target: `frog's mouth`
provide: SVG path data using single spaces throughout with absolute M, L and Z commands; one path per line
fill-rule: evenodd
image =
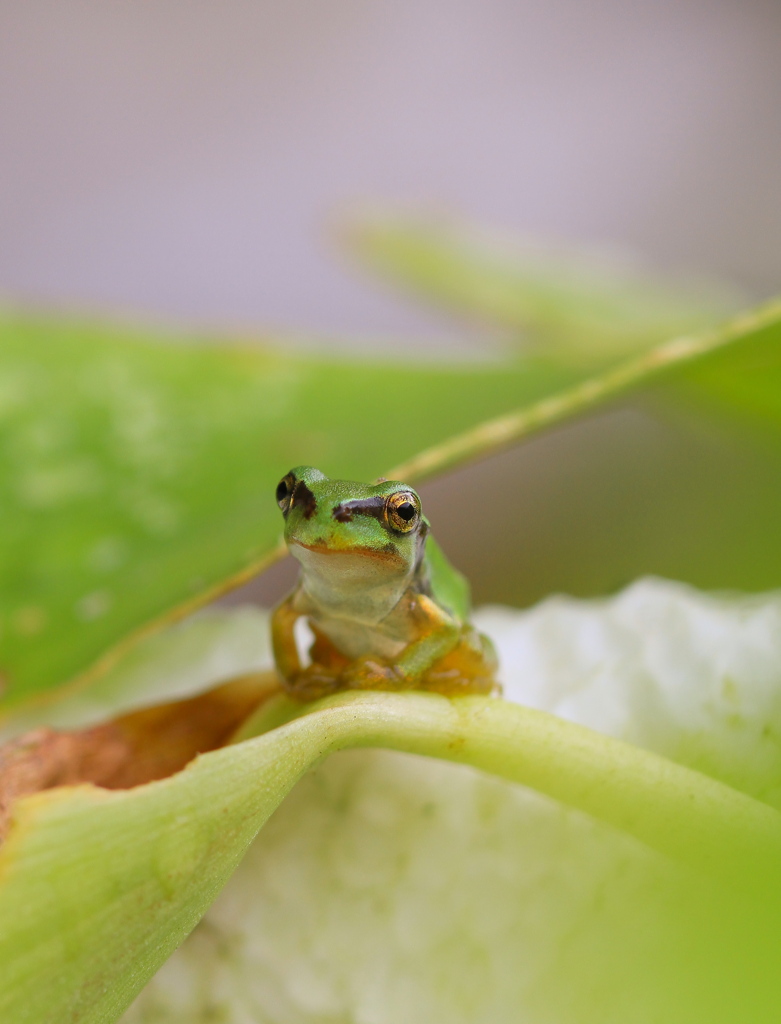
M 366 547 L 353 547 L 341 550 L 325 544 L 305 544 L 293 540 L 290 544 L 291 554 L 301 563 L 304 588 L 317 604 L 331 613 L 370 623 L 379 621 L 395 606 L 409 583 L 412 569 L 398 552 Z
M 312 561 L 319 561 L 319 556 L 326 556 L 330 558 L 356 558 L 360 560 L 370 559 L 383 562 L 390 566 L 399 567 L 405 566 L 405 561 L 399 554 L 394 545 L 390 542 L 382 548 L 359 546 L 353 546 L 343 549 L 336 548 L 324 542 L 306 544 L 299 540 L 291 540 L 287 543 L 292 553 L 300 562 L 306 559 L 307 565 Z M 315 556 L 315 559 L 309 559 L 292 549 L 301 548 Z

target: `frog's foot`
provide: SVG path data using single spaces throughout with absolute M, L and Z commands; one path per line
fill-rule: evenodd
M 363 657 L 352 662 L 342 675 L 343 687 L 351 689 L 389 690 L 409 689 L 412 684 L 400 669 L 377 658 L 369 657 Z
M 493 646 L 486 638 L 474 631 L 470 631 L 450 653 L 437 661 L 424 675 L 420 682 L 420 688 L 430 692 L 440 693 L 450 697 L 465 695 L 501 695 L 502 689 L 495 676 L 497 662 Z
M 455 668 L 445 669 L 433 668 L 421 680 L 420 688 L 428 692 L 439 693 L 449 697 L 472 695 L 500 696 L 502 692 L 501 686 L 492 675 L 482 674 L 466 675 Z
M 311 701 L 319 699 L 345 688 L 341 673 L 333 670 L 316 662 L 313 662 L 291 679 L 283 680 L 283 686 L 286 692 L 295 699 L 303 701 Z

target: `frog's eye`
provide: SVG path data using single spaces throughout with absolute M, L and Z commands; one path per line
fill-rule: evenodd
M 387 503 L 387 514 L 390 525 L 395 529 L 401 532 L 409 532 L 417 526 L 420 518 L 420 505 L 416 495 L 410 492 L 399 492 L 389 497 Z
M 280 508 L 284 513 L 288 509 L 290 498 L 296 485 L 296 480 L 293 474 L 289 473 L 278 484 L 276 490 L 276 499 Z

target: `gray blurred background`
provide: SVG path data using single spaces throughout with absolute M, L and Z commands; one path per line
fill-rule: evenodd
M 83 2 L 0 0 L 0 296 L 50 307 L 102 311 L 173 323 L 339 335 L 377 351 L 389 336 L 428 339 L 431 352 L 458 344 L 459 325 L 405 303 L 353 268 L 337 253 L 328 228 L 355 201 L 384 201 L 451 212 L 524 234 L 602 244 L 641 253 L 661 269 L 693 271 L 729 280 L 754 299 L 774 292 L 781 277 L 781 4 L 756 0 L 549 0 L 421 0 L 386 3 L 238 0 L 122 0 Z M 613 588 L 642 570 L 678 574 L 664 546 L 686 513 L 687 492 L 655 510 L 663 551 L 641 564 L 605 559 L 616 543 L 648 550 L 648 508 L 672 452 L 683 477 L 719 455 L 719 439 L 705 438 L 688 458 L 678 438 L 636 413 L 619 413 L 555 435 L 429 486 L 426 497 L 477 583 L 478 594 L 524 601 L 556 588 L 587 592 Z M 458 505 L 505 481 L 505 516 L 466 538 L 459 524 Z M 507 522 L 508 508 L 532 586 L 488 588 L 506 560 L 506 546 L 484 543 Z M 620 506 L 620 514 L 608 533 L 591 528 Z M 576 581 L 567 575 L 573 557 L 585 565 Z

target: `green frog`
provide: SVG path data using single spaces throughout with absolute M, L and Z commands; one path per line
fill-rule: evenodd
M 452 695 L 499 692 L 495 677 L 497 662 L 492 643 L 469 624 L 469 588 L 466 579 L 452 567 L 432 537 L 417 492 L 404 483 L 380 479 L 375 485 L 330 479 L 314 467 L 295 467 L 280 481 L 275 495 L 285 520 L 284 535 L 291 554 L 300 562 L 301 572 L 296 588 L 276 608 L 272 617 L 272 644 L 277 667 L 287 693 L 301 700 L 311 700 L 345 689 L 399 690 L 416 688 Z M 310 664 L 302 664 L 296 637 L 296 622 L 304 618 L 315 637 L 309 651 Z

